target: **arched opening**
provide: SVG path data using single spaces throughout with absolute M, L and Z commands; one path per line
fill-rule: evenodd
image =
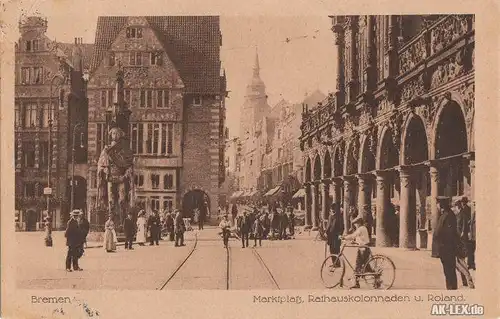
M 422 163 L 428 159 L 428 146 L 425 127 L 423 122 L 419 117 L 415 116 L 410 119 L 407 128 L 404 143 L 404 165 L 410 165 L 418 163 Z
M 370 147 L 370 137 L 367 137 L 364 142 L 363 145 L 362 153 L 361 166 L 361 173 L 365 173 L 370 171 L 375 170 L 375 157 Z
M 343 146 L 338 146 L 334 154 L 334 158 L 333 175 L 334 177 L 338 177 L 343 175 L 344 159 L 342 155 L 341 148 Z
M 182 213 L 185 218 L 193 218 L 195 213 L 195 208 L 200 210 L 205 209 L 210 207 L 210 199 L 208 195 L 202 190 L 198 189 L 193 189 L 195 190 L 191 190 L 184 195 L 182 201 Z M 206 216 L 207 218 L 210 216 Z
M 389 169 L 395 167 L 399 165 L 399 151 L 394 144 L 392 136 L 392 131 L 386 130 L 381 139 L 380 152 L 380 169 L 383 170 Z
M 311 162 L 309 158 L 308 158 L 306 162 L 305 169 L 305 182 L 310 182 L 312 180 L 311 177 Z
M 439 116 L 436 128 L 435 137 L 435 159 L 445 159 L 448 163 L 444 165 L 440 172 L 440 183 L 439 188 L 446 196 L 459 196 L 464 194 L 464 180 L 470 178 L 470 173 L 461 157 L 452 157 L 467 152 L 467 131 L 465 121 L 462 110 L 457 103 L 452 101 L 446 104 L 443 108 Z
M 37 229 L 36 225 L 38 220 L 38 215 L 36 211 L 34 210 L 28 210 L 26 213 L 26 231 L 36 231 Z
M 324 178 L 330 178 L 332 174 L 332 162 L 331 157 L 329 151 L 326 151 L 325 157 L 324 160 L 324 166 L 323 171 L 324 169 L 324 175 L 323 173 Z
M 321 180 L 322 171 L 321 166 L 321 161 L 319 156 L 318 154 L 315 158 L 314 165 L 314 180 Z
M 346 170 L 346 175 L 352 175 L 357 173 L 358 171 L 358 163 L 357 159 L 358 159 L 357 141 L 353 141 L 349 146 L 348 151 L 347 149 Z

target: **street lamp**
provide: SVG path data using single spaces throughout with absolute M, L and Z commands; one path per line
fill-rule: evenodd
M 54 81 L 58 78 L 62 80 L 61 83 L 63 85 L 66 79 L 62 74 L 58 73 L 52 77 L 50 82 L 49 95 L 48 125 L 49 126 L 48 137 L 48 158 L 47 165 L 48 163 L 47 169 L 48 167 L 47 176 L 47 187 L 44 191 L 44 194 L 47 195 L 47 214 L 49 215 L 51 210 L 50 203 L 50 196 L 52 193 L 51 185 L 51 181 L 52 151 L 52 136 L 53 116 L 52 112 L 53 106 L 53 87 Z
M 76 133 L 79 128 L 82 128 L 82 123 L 77 123 L 74 128 L 73 130 L 72 141 L 72 167 L 71 188 L 71 212 L 74 208 L 74 187 L 75 167 L 75 152 L 76 154 L 75 145 L 75 141 Z M 80 132 L 80 148 L 84 148 L 83 141 L 83 132 Z

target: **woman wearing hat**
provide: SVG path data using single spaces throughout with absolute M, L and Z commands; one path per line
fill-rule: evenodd
M 228 215 L 226 214 L 224 215 L 223 216 L 221 223 L 220 221 L 219 227 L 221 228 L 223 240 L 224 247 L 226 248 L 228 247 L 228 243 L 230 232 L 230 228 L 231 224 L 228 219 Z
M 141 246 L 144 246 L 146 242 L 147 238 L 146 237 L 146 225 L 147 223 L 145 217 L 145 212 L 144 210 L 140 210 L 138 214 L 137 223 L 136 221 L 137 226 L 137 230 L 136 239 L 137 243 Z
M 113 216 L 114 215 L 110 214 L 105 224 L 104 243 L 105 250 L 108 252 L 115 252 L 116 248 L 117 238 L 115 230 L 115 225 L 113 220 Z
M 362 268 L 368 259 L 370 255 L 370 248 L 366 246 L 370 243 L 369 233 L 367 229 L 364 225 L 364 221 L 362 216 L 358 216 L 352 220 L 352 224 L 354 225 L 355 229 L 353 233 L 349 235 L 343 236 L 342 239 L 355 241 L 360 247 L 358 248 L 356 262 L 356 268 L 355 270 L 358 274 L 362 272 Z M 356 282 L 349 288 L 360 288 L 358 276 L 354 276 Z

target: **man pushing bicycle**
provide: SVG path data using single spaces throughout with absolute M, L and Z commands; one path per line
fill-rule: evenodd
M 351 222 L 355 227 L 354 232 L 348 235 L 340 237 L 345 240 L 351 240 L 357 243 L 361 247 L 358 247 L 356 262 L 355 272 L 356 272 L 354 276 L 355 282 L 350 288 L 360 288 L 359 281 L 359 276 L 356 274 L 360 274 L 363 270 L 363 267 L 368 260 L 370 256 L 371 252 L 369 246 L 370 240 L 368 230 L 364 224 L 363 216 L 358 216 Z

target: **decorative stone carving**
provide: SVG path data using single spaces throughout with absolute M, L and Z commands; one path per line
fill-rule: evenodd
M 146 79 L 148 79 L 149 75 L 149 71 L 147 67 L 124 67 L 123 69 L 125 78 Z
M 402 90 L 401 97 L 403 102 L 407 102 L 415 98 L 424 94 L 425 92 L 424 84 L 422 75 L 419 75 L 406 83 L 403 85 Z
M 399 54 L 399 73 L 403 74 L 413 69 L 414 67 L 427 58 L 426 42 L 424 34 L 421 34 L 418 39 L 413 41 L 404 48 Z
M 393 144 L 397 149 L 400 145 L 401 141 L 401 127 L 403 123 L 403 118 L 401 113 L 397 110 L 395 110 L 391 116 L 389 120 L 389 126 L 391 130 L 392 134 L 392 138 Z
M 465 114 L 465 118 L 467 122 L 471 122 L 473 117 L 474 111 L 475 86 L 474 82 L 467 84 L 462 84 L 459 89 L 460 95 L 462 96 L 463 102 L 463 106 Z
M 437 88 L 441 85 L 449 82 L 453 80 L 459 76 L 465 73 L 464 62 L 464 51 L 460 50 L 456 55 L 448 59 L 438 66 L 432 75 L 431 80 L 431 89 Z
M 440 21 L 431 31 L 431 54 L 435 54 L 445 48 L 453 41 L 457 39 L 467 33 L 469 29 L 468 25 L 472 22 L 472 15 L 450 15 L 445 19 Z

